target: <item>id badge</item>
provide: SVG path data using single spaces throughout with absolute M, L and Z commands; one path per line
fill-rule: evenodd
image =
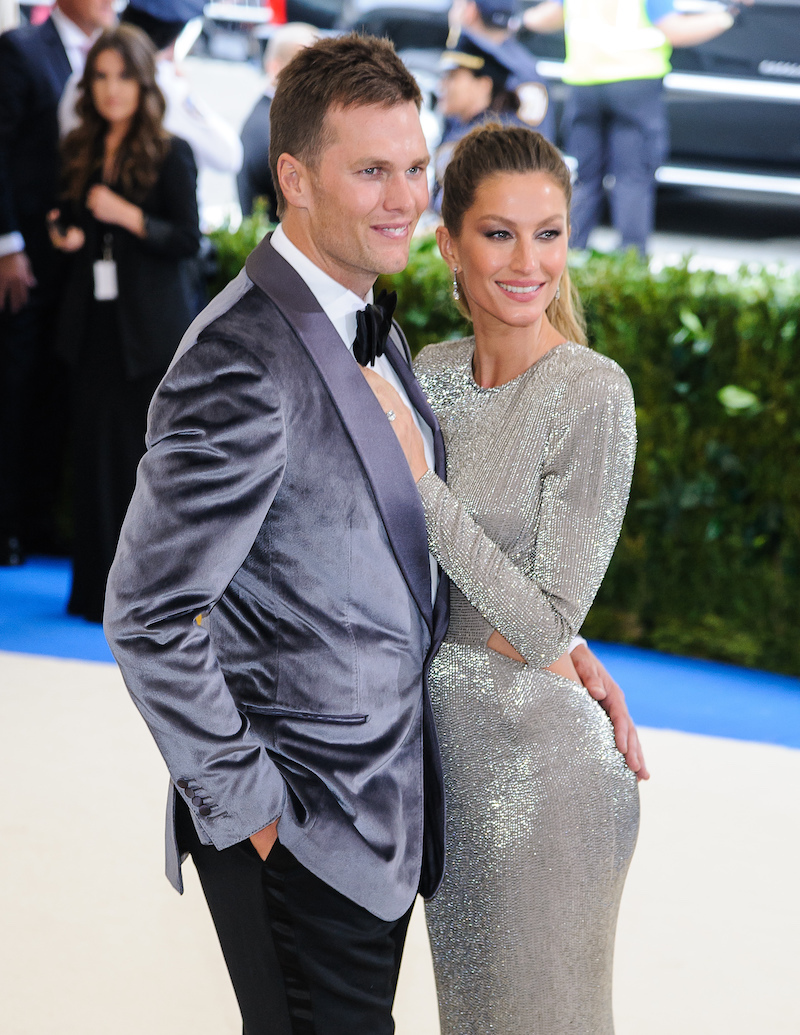
M 115 300 L 118 296 L 117 265 L 113 259 L 102 259 L 94 262 L 93 266 L 94 278 L 94 299 L 101 301 Z
M 113 237 L 111 233 L 105 233 L 103 244 L 103 258 L 94 262 L 93 266 L 94 278 L 94 298 L 99 301 L 115 300 L 118 296 L 117 267 L 112 255 Z

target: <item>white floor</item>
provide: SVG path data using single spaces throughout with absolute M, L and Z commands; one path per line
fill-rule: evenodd
M 166 778 L 162 763 L 113 666 L 0 653 L 0 772 L 4 789 L 0 827 L 0 1032 L 16 1035 L 240 1035 L 236 1007 L 199 887 L 189 865 L 187 895 L 178 898 L 162 876 L 162 823 Z M 641 733 L 654 777 L 642 790 L 644 822 L 620 917 L 616 973 L 617 1035 L 796 1035 L 800 1030 L 800 998 L 796 993 L 800 915 L 797 860 L 800 853 L 800 751 L 648 729 Z M 396 1009 L 398 1035 L 436 1035 L 435 998 L 423 923 L 416 915 L 407 949 Z

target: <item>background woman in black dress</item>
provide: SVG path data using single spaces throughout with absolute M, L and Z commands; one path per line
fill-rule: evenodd
M 196 168 L 189 144 L 163 130 L 164 99 L 156 84 L 153 46 L 141 30 L 124 25 L 102 34 L 90 51 L 79 90 L 78 112 L 81 124 L 62 143 L 63 208 L 50 214 L 50 233 L 54 245 L 72 256 L 59 319 L 58 348 L 71 367 L 75 532 L 73 583 L 67 611 L 94 621 L 102 620 L 105 584 L 142 453 L 148 404 L 193 314 L 185 261 L 196 254 L 200 239 L 196 198 Z

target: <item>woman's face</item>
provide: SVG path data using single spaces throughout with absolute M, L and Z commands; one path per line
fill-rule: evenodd
M 440 89 L 439 109 L 444 116 L 457 118 L 467 121 L 479 113 L 488 109 L 491 103 L 492 89 L 492 80 L 487 76 L 476 76 L 466 68 L 456 68 L 444 74 L 441 80 Z
M 478 188 L 473 205 L 467 211 L 457 240 L 443 226 L 437 233 L 442 254 L 451 266 L 458 265 L 459 277 L 476 329 L 489 323 L 524 328 L 537 323 L 553 299 L 567 262 L 569 227 L 567 205 L 563 191 L 551 176 L 543 172 L 499 173 L 488 177 Z
M 98 113 L 111 125 L 129 122 L 137 111 L 140 95 L 139 83 L 127 73 L 122 56 L 115 50 L 109 49 L 101 52 L 96 60 L 91 83 L 92 98 Z

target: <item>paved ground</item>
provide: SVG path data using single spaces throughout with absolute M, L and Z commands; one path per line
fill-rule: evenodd
M 160 758 L 112 665 L 0 653 L 0 763 L 5 791 L 0 827 L 3 849 L 0 859 L 0 1030 L 11 1035 L 238 1035 L 237 1012 L 202 897 L 190 866 L 187 894 L 179 899 L 162 876 L 162 820 L 166 778 Z M 800 1029 L 800 1002 L 796 994 L 800 913 L 796 860 L 800 851 L 800 750 L 659 730 L 644 729 L 643 739 L 654 776 L 642 790 L 643 823 L 620 917 L 616 974 L 617 1035 L 796 1035 Z M 399 1035 L 437 1035 L 435 1000 L 424 929 L 417 916 L 407 949 L 396 1011 Z

